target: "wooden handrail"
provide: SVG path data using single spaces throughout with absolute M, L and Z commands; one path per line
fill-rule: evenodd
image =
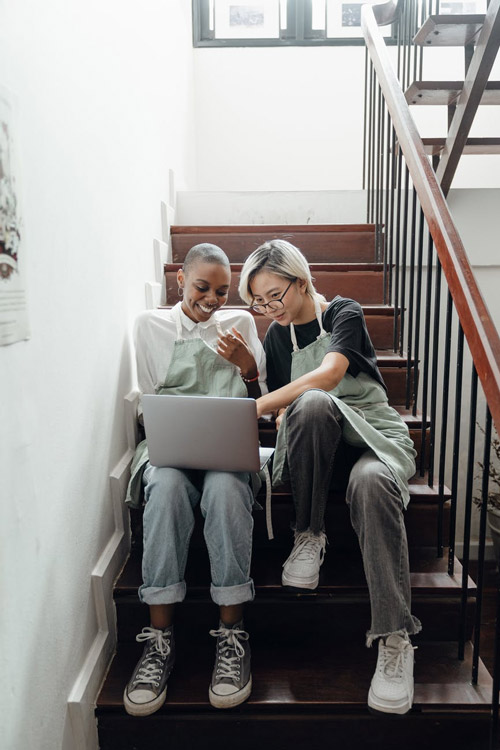
M 372 6 L 374 15 L 378 26 L 388 25 L 394 23 L 397 19 L 401 11 L 402 4 L 402 0 L 388 0 L 387 2 Z
M 403 153 L 457 311 L 496 429 L 500 433 L 500 338 L 477 284 L 462 242 L 454 223 L 444 196 L 429 161 L 388 55 L 371 6 L 365 4 L 362 9 L 362 28 L 366 44 L 397 135 L 399 145 Z

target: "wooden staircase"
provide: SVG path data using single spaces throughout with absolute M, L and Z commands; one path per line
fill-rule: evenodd
M 218 613 L 209 596 L 209 565 L 202 535 L 202 518 L 198 516 L 186 574 L 189 595 L 176 612 L 177 661 L 163 709 L 148 718 L 128 717 L 122 705 L 122 693 L 141 650 L 134 637 L 149 621 L 147 607 L 138 602 L 141 554 L 140 524 L 135 517 L 132 552 L 114 589 L 118 634 L 118 649 L 98 699 L 96 713 L 101 750 L 131 750 L 193 748 L 219 748 L 224 742 L 243 750 L 260 746 L 287 750 L 293 745 L 314 749 L 327 747 L 417 749 L 447 746 L 472 750 L 487 746 L 492 681 L 481 663 L 478 686 L 471 685 L 472 646 L 468 641 L 464 661 L 457 660 L 462 574 L 457 560 L 453 576 L 448 575 L 446 560 L 435 555 L 437 518 L 441 504 L 447 529 L 450 492 L 440 495 L 437 488 L 428 486 L 426 476 L 415 476 L 410 483 L 411 502 L 405 517 L 410 549 L 413 613 L 423 621 L 423 632 L 416 637 L 415 700 L 413 711 L 403 719 L 371 716 L 367 709 L 367 694 L 376 659 L 376 649 L 366 650 L 363 638 L 371 620 L 368 593 L 356 538 L 351 528 L 341 486 L 332 490 L 326 516 L 329 544 L 317 591 L 307 594 L 294 594 L 281 589 L 281 566 L 291 547 L 292 499 L 287 485 L 273 491 L 274 541 L 267 540 L 264 513 L 256 510 L 252 572 L 256 587 L 255 601 L 246 607 L 245 624 L 251 635 L 253 691 L 247 703 L 228 711 L 213 710 L 208 701 L 208 689 L 214 657 L 214 642 L 207 631 L 217 624 Z M 405 402 L 407 369 L 402 359 L 391 350 L 395 309 L 383 303 L 383 264 L 376 259 L 375 228 L 368 226 L 292 226 L 172 227 L 173 263 L 165 266 L 167 305 L 177 302 L 177 290 L 172 279 L 188 248 L 200 241 L 216 242 L 226 250 L 233 265 L 233 279 L 228 306 L 240 305 L 236 292 L 238 270 L 246 256 L 264 240 L 282 236 L 297 244 L 310 260 L 318 289 L 331 298 L 337 293 L 354 297 L 362 303 L 391 401 L 406 420 L 418 451 L 426 450 L 428 419 L 409 410 Z M 468 578 L 465 623 L 467 641 L 472 634 L 476 584 Z M 260 430 L 262 443 L 268 445 L 276 439 L 273 427 L 263 423 Z M 260 315 L 256 320 L 261 337 L 265 332 L 268 321 Z

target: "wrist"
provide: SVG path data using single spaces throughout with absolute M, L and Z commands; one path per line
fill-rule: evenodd
M 250 383 L 258 381 L 260 374 L 257 368 L 253 368 L 253 369 L 245 373 L 240 369 L 240 375 L 242 379 L 245 383 Z

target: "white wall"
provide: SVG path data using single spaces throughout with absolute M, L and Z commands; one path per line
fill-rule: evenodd
M 317 48 L 286 47 L 278 48 L 195 49 L 196 67 L 198 167 L 198 190 L 311 190 L 360 189 L 362 166 L 364 50 L 360 47 L 327 47 Z
M 365 51 L 362 47 L 285 47 L 281 48 L 200 48 L 195 50 L 196 76 L 198 165 L 198 189 L 203 191 L 216 190 L 266 191 L 355 190 L 362 188 L 362 161 Z M 500 187 L 500 156 L 463 156 L 454 181 L 454 187 Z M 423 79 L 463 80 L 463 51 L 452 48 L 425 49 Z M 424 136 L 445 137 L 447 126 L 447 112 L 444 106 L 411 108 Z M 481 107 L 470 136 L 498 136 L 500 132 L 500 107 Z M 500 60 L 495 63 L 491 78 L 496 81 L 500 76 Z M 390 52 L 395 58 L 395 47 Z
M 114 527 L 107 476 L 126 448 L 122 398 L 133 382 L 128 330 L 134 317 L 144 306 L 144 280 L 153 278 L 152 239 L 160 234 L 160 201 L 168 198 L 168 168 L 175 169 L 179 187 L 189 189 L 195 185 L 190 4 L 184 0 L 149 0 L 139 5 L 131 0 L 0 0 L 0 68 L 3 82 L 17 97 L 19 109 L 17 143 L 21 156 L 25 235 L 25 270 L 32 337 L 29 341 L 0 349 L 2 518 L 1 531 L 1 681 L 0 744 L 7 750 L 75 750 L 66 709 L 68 694 L 97 629 L 90 591 L 90 574 Z

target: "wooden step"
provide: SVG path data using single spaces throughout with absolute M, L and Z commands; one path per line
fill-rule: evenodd
M 385 350 L 389 350 L 393 344 L 394 328 L 394 307 L 387 305 L 362 305 L 369 334 L 373 344 L 376 349 Z M 257 331 L 260 339 L 263 340 L 266 332 L 271 322 L 271 319 L 252 310 L 245 306 L 229 305 L 228 308 L 235 309 L 243 309 L 248 311 L 254 315 Z M 164 305 L 158 309 L 170 309 L 171 305 Z
M 383 301 L 383 265 L 378 263 L 339 263 L 317 264 L 310 264 L 311 272 L 315 280 L 315 285 L 318 291 L 325 295 L 327 299 L 331 299 L 337 294 L 342 296 L 356 299 L 359 303 L 381 305 Z M 181 267 L 180 264 L 165 264 L 166 298 L 168 304 L 175 304 L 178 300 L 177 270 Z M 241 264 L 231 264 L 232 276 L 228 299 L 229 306 L 242 304 L 238 292 L 239 275 L 242 267 Z
M 405 93 L 405 97 L 408 103 L 412 105 L 451 105 L 456 104 L 463 88 L 463 81 L 415 81 L 410 86 Z M 500 81 L 489 81 L 481 99 L 481 105 L 496 105 L 500 104 Z
M 257 596 L 282 601 L 289 601 L 290 597 L 313 597 L 318 598 L 332 596 L 367 595 L 367 587 L 360 554 L 346 555 L 344 551 L 335 547 L 335 534 L 328 545 L 325 559 L 321 569 L 319 587 L 313 592 L 296 593 L 285 590 L 281 585 L 281 570 L 284 559 L 282 549 L 271 543 L 267 549 L 254 552 L 252 562 L 252 577 L 255 583 Z M 437 558 L 435 552 L 427 547 L 411 551 L 411 576 L 412 596 L 448 596 L 461 597 L 462 567 L 459 561 L 455 560 L 455 570 L 453 576 L 448 575 L 447 568 L 448 562 L 447 557 Z M 210 581 L 209 560 L 205 550 L 193 550 L 186 573 L 186 578 L 191 598 L 206 597 Z M 116 599 L 131 595 L 135 596 L 142 581 L 141 568 L 141 551 L 137 550 L 132 552 L 116 584 L 114 594 Z M 475 596 L 476 586 L 469 576 L 468 587 L 468 596 Z M 287 542 L 290 547 L 293 535 L 289 531 Z
M 432 15 L 428 17 L 413 39 L 414 44 L 422 46 L 464 46 L 475 43 L 484 22 L 485 14 L 444 14 L 442 15 Z
M 96 705 L 100 750 L 147 750 L 151 748 L 217 748 L 226 743 L 247 750 L 257 745 L 284 750 L 292 746 L 321 750 L 335 737 L 335 747 L 380 748 L 381 737 L 387 750 L 428 748 L 449 747 L 471 750 L 487 739 L 491 679 L 481 662 L 478 686 L 470 685 L 472 647 L 467 643 L 465 661 L 457 661 L 455 644 L 421 642 L 416 653 L 414 709 L 400 722 L 393 717 L 372 717 L 367 710 L 367 692 L 376 661 L 376 650 L 366 651 L 363 642 L 347 643 L 334 637 L 318 640 L 314 619 L 299 637 L 292 628 L 277 628 L 265 617 L 251 630 L 253 691 L 247 702 L 230 711 L 213 710 L 208 701 L 208 686 L 213 666 L 214 641 L 206 632 L 198 644 L 179 642 L 176 666 L 170 679 L 166 704 L 155 714 L 146 718 L 129 717 L 122 707 L 122 694 L 140 652 L 138 644 L 120 645 Z
M 326 608 L 317 627 L 326 633 L 335 631 L 345 637 L 356 632 L 362 641 L 370 616 L 369 597 L 359 549 L 346 550 L 336 546 L 335 539 L 328 545 L 318 588 L 311 592 L 295 592 L 281 587 L 282 564 L 289 554 L 292 544 L 292 533 L 287 534 L 288 544 L 284 547 L 271 543 L 265 548 L 254 549 L 251 572 L 255 587 L 256 595 L 245 616 L 248 626 L 253 628 L 261 616 L 271 618 L 276 627 L 288 619 L 298 628 L 306 627 L 311 614 L 311 607 Z M 413 613 L 425 624 L 425 638 L 445 641 L 458 639 L 461 607 L 461 582 L 462 568 L 456 559 L 454 577 L 447 574 L 447 557 L 437 558 L 435 549 L 410 550 Z M 191 631 L 204 621 L 206 631 L 210 628 L 214 609 L 210 597 L 210 566 L 206 548 L 191 544 L 186 572 L 187 596 L 183 606 L 178 609 L 179 624 L 184 631 Z M 116 585 L 114 594 L 120 642 L 132 642 L 137 632 L 148 624 L 148 608 L 139 602 L 137 590 L 141 583 L 141 550 L 135 550 L 131 555 Z M 467 639 L 472 636 L 476 589 L 474 582 L 469 577 L 466 625 Z
M 252 225 L 210 226 L 171 226 L 172 260 L 176 263 L 182 263 L 189 248 L 201 242 L 210 242 L 222 248 L 233 262 L 243 262 L 250 253 L 266 241 L 273 239 L 285 239 L 301 249 L 310 262 L 371 262 L 375 260 L 375 226 L 371 224 L 361 225 Z
M 462 153 L 466 155 L 500 154 L 500 138 L 468 138 L 464 149 Z M 439 155 L 443 150 L 446 142 L 446 138 L 424 138 L 422 139 L 426 153 L 430 155 Z
M 370 305 L 362 304 L 368 330 L 373 344 L 376 349 L 388 349 L 393 346 L 394 328 L 394 308 L 389 305 Z M 268 328 L 272 320 L 266 316 L 259 314 L 254 311 L 250 310 L 254 315 L 259 336 L 262 341 Z M 236 308 L 236 305 L 230 305 L 230 307 Z M 249 309 L 245 307 L 242 309 Z

